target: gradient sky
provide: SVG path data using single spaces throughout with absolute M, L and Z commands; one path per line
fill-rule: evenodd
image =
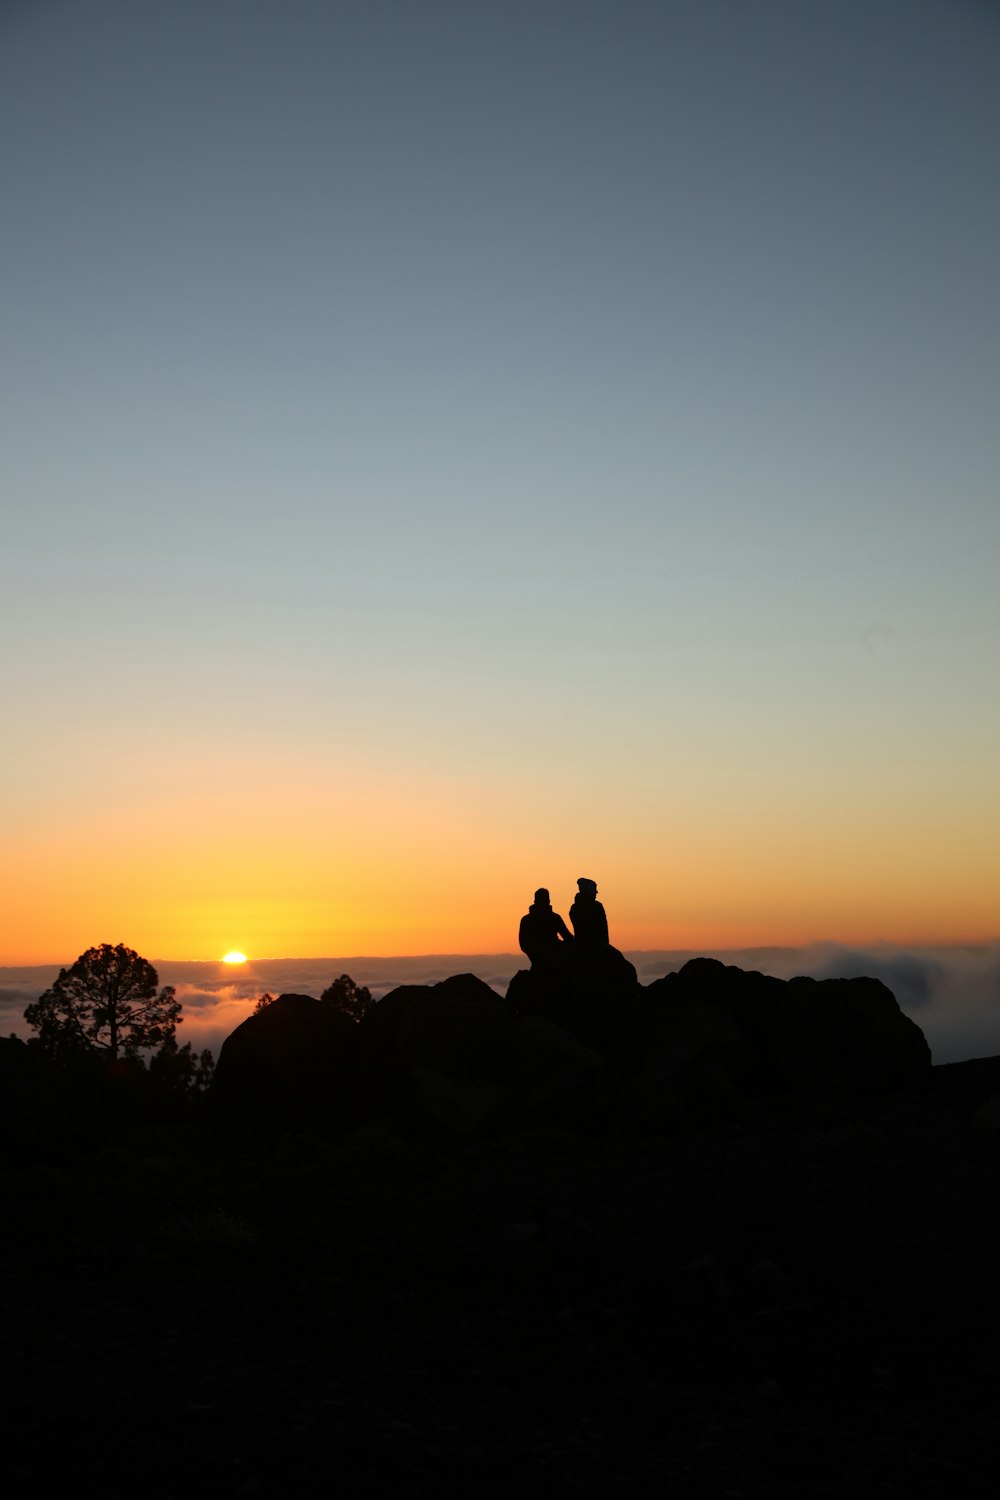
M 2 805 L 1 964 L 68 962 L 91 943 L 124 941 L 152 958 L 214 958 L 235 945 L 254 956 L 507 951 L 537 883 L 565 913 L 580 874 L 597 879 L 620 948 L 694 948 L 776 943 L 972 943 L 998 936 L 1000 890 L 1000 10 L 972 0 L 692 0 L 688 3 L 310 3 L 306 0 L 34 0 L 0 7 L 0 394 Z

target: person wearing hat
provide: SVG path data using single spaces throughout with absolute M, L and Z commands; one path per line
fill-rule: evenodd
M 559 967 L 567 956 L 573 937 L 564 920 L 551 906 L 549 891 L 545 888 L 538 888 L 535 893 L 535 900 L 521 920 L 519 928 L 519 944 L 522 950 L 529 958 L 533 968 L 552 969 Z
M 590 952 L 609 948 L 609 936 L 607 919 L 604 907 L 597 899 L 597 885 L 592 879 L 578 878 L 578 892 L 570 909 L 569 915 L 573 926 L 575 938 L 579 948 Z

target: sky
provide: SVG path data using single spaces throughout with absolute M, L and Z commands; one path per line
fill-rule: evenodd
M 0 491 L 1 965 L 67 964 L 92 943 L 123 942 L 154 959 L 214 961 L 234 947 L 256 958 L 509 952 L 536 885 L 566 914 L 580 875 L 595 879 L 623 951 L 988 944 L 1000 935 L 1000 88 L 1000 10 L 973 0 L 766 0 L 313 3 L 309 0 L 10 0 L 0 6 Z

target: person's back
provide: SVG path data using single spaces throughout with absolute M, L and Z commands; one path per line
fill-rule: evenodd
M 569 913 L 578 947 L 588 950 L 602 949 L 609 947 L 609 935 L 607 919 L 603 905 L 596 899 L 597 887 L 595 882 L 586 878 L 580 878 L 577 883 L 579 888 Z
M 552 909 L 548 889 L 540 888 L 535 892 L 535 900 L 521 920 L 519 928 L 519 945 L 534 967 L 551 968 L 563 962 L 565 944 L 572 943 L 573 938 L 563 918 Z

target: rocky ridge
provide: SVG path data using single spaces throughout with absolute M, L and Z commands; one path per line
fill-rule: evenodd
M 457 1133 L 546 1125 L 573 1128 L 684 1129 L 755 1117 L 762 1112 L 809 1112 L 835 1100 L 885 1092 L 922 1076 L 931 1066 L 930 1050 L 918 1026 L 903 1014 L 890 991 L 878 979 L 784 981 L 701 958 L 643 988 L 627 960 L 613 950 L 556 975 L 527 969 L 514 975 L 504 998 L 472 974 L 453 976 L 433 986 L 403 986 L 390 992 L 357 1024 L 307 996 L 285 995 L 241 1024 L 224 1042 L 216 1072 L 212 1098 L 221 1114 L 278 1125 L 300 1120 L 339 1128 L 364 1123 L 412 1129 L 434 1126 Z

